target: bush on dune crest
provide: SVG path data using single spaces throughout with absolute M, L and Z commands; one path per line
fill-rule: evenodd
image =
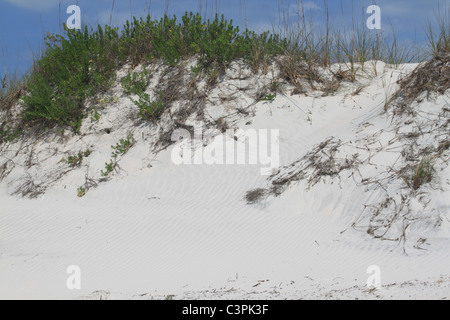
M 68 37 L 48 35 L 45 39 L 47 50 L 41 59 L 35 63 L 28 81 L 29 95 L 24 97 L 25 111 L 25 120 L 30 121 L 43 121 L 49 124 L 59 124 L 70 125 L 77 131 L 81 123 L 85 98 L 108 88 L 115 70 L 118 66 L 118 61 L 114 58 L 114 52 L 119 50 L 118 34 L 116 29 L 108 27 L 104 30 L 99 26 L 97 31 L 89 34 L 87 26 L 84 31 L 66 29 Z
M 176 17 L 170 18 L 166 16 L 159 21 L 153 20 L 148 16 L 146 20 L 134 18 L 133 23 L 128 21 L 119 35 L 119 29 L 107 26 L 103 28 L 99 25 L 95 31 L 87 27 L 83 30 L 72 30 L 65 28 L 66 36 L 49 34 L 45 39 L 46 51 L 40 60 L 36 62 L 28 81 L 29 95 L 24 97 L 26 121 L 43 122 L 48 125 L 62 124 L 71 126 L 76 132 L 80 129 L 84 103 L 86 98 L 107 90 L 111 84 L 116 70 L 126 62 L 130 62 L 133 66 L 158 59 L 171 66 L 177 65 L 181 60 L 198 55 L 200 65 L 206 67 L 213 63 L 223 66 L 235 59 L 242 58 L 250 61 L 256 42 L 263 48 L 262 52 L 266 55 L 272 55 L 281 52 L 281 47 L 288 45 L 277 36 L 267 33 L 260 34 L 247 30 L 240 35 L 239 27 L 234 27 L 232 22 L 216 15 L 214 20 L 203 21 L 199 14 L 187 13 L 182 18 L 182 23 L 177 23 Z

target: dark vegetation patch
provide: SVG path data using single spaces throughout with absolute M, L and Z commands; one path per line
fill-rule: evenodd
M 247 193 L 246 196 L 247 203 L 254 203 L 259 201 L 270 195 L 277 196 L 281 195 L 292 183 L 298 182 L 304 180 L 308 182 L 309 189 L 321 181 L 325 181 L 327 177 L 332 180 L 340 175 L 344 171 L 348 170 L 353 171 L 357 169 L 360 163 L 358 157 L 358 153 L 342 159 L 339 155 L 339 148 L 343 145 L 342 141 L 333 138 L 329 138 L 318 145 L 300 159 L 287 166 L 280 168 L 277 173 L 273 175 L 269 178 L 270 182 L 270 186 L 266 189 L 256 189 Z
M 293 94 L 307 93 L 307 84 L 314 90 L 322 90 L 325 95 L 334 94 L 342 81 L 355 81 L 356 63 L 364 63 L 371 59 L 380 60 L 396 64 L 409 61 L 410 56 L 394 43 L 387 42 L 381 35 L 352 29 L 354 36 L 350 39 L 338 31 L 334 32 L 327 20 L 326 32 L 322 34 L 318 29 L 307 25 L 304 16 L 299 15 L 298 30 L 280 29 L 279 33 L 271 32 L 257 33 L 248 29 L 242 30 L 224 17 L 216 15 L 214 19 L 204 19 L 199 14 L 187 13 L 180 18 L 165 16 L 159 20 L 152 20 L 149 14 L 146 18 L 134 18 L 119 29 L 108 26 L 75 30 L 64 27 L 64 34 L 48 34 L 45 38 L 45 50 L 41 58 L 35 62 L 26 78 L 9 86 L 9 93 L 0 95 L 2 110 L 23 98 L 23 120 L 38 131 L 43 131 L 56 127 L 71 128 L 75 133 L 79 132 L 83 118 L 86 114 L 86 100 L 104 94 L 114 84 L 116 71 L 128 63 L 133 71 L 139 65 L 149 65 L 161 61 L 170 68 L 177 68 L 182 62 L 195 57 L 198 64 L 191 71 L 206 78 L 208 86 L 213 87 L 220 79 L 230 62 L 241 59 L 256 74 L 260 72 L 266 74 L 271 61 L 277 56 L 282 79 L 295 86 Z M 146 74 L 129 74 L 121 81 L 127 94 L 136 94 L 140 97 L 136 102 L 140 110 L 139 118 L 156 122 L 182 91 L 172 89 L 181 78 L 175 79 L 155 94 L 156 98 L 151 98 L 143 89 L 150 83 Z M 330 77 L 324 77 L 318 67 L 327 67 L 336 62 L 346 62 L 351 66 L 345 70 L 340 70 Z M 272 88 L 261 97 L 277 92 L 278 88 Z M 289 9 L 282 4 L 283 16 Z
M 246 199 L 247 204 L 253 204 L 261 202 L 267 195 L 268 193 L 266 189 L 260 188 L 258 188 L 247 192 L 245 196 L 245 201 Z
M 393 104 L 395 107 L 394 114 L 400 114 L 411 110 L 410 106 L 414 101 L 421 102 L 421 97 L 423 93 L 426 93 L 426 97 L 429 101 L 431 98 L 432 93 L 443 94 L 450 88 L 450 52 L 445 53 L 441 53 L 429 61 L 419 66 L 410 74 L 405 78 L 398 81 L 400 88 L 392 97 L 387 105 Z
M 338 157 L 339 148 L 343 145 L 342 141 L 329 138 L 315 147 L 303 157 L 301 159 L 287 167 L 278 174 L 272 177 L 272 184 L 275 189 L 271 189 L 277 193 L 279 193 L 285 189 L 293 182 L 306 179 L 310 188 L 320 182 L 323 178 L 328 177 L 333 178 L 339 175 L 342 171 L 354 168 L 358 165 L 358 156 L 357 154 L 344 158 Z
M 23 97 L 25 110 L 23 118 L 31 123 L 43 123 L 45 127 L 51 127 L 56 125 L 69 126 L 77 133 L 80 129 L 86 99 L 106 92 L 114 81 L 115 72 L 126 63 L 130 63 L 133 68 L 140 64 L 147 64 L 162 60 L 167 66 L 176 67 L 183 60 L 194 56 L 198 57 L 199 69 L 210 69 L 210 83 L 213 84 L 222 70 L 233 60 L 242 59 L 252 64 L 256 70 L 262 62 L 267 60 L 267 56 L 281 53 L 287 42 L 278 36 L 267 33 L 258 34 L 248 29 L 242 32 L 230 21 L 216 15 L 214 20 L 203 20 L 199 14 L 186 13 L 179 23 L 176 17 L 171 18 L 166 16 L 160 20 L 138 19 L 126 23 L 122 30 L 108 26 L 79 30 L 65 28 L 65 35 L 48 35 L 45 39 L 46 50 L 42 57 L 34 64 L 27 82 L 28 95 Z M 154 103 L 141 90 L 139 99 L 142 118 L 155 120 L 160 115 L 165 103 L 169 104 L 176 99 L 177 90 L 172 90 L 178 79 L 174 79 L 162 90 L 160 100 Z M 131 78 L 123 80 L 129 83 L 146 84 L 146 78 Z M 257 56 L 255 52 L 255 46 L 259 47 Z M 127 90 L 133 91 L 130 85 Z

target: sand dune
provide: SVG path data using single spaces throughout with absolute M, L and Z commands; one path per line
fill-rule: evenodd
M 137 126 L 127 116 L 134 106 L 115 88 L 112 93 L 120 96 L 119 101 L 102 111 L 100 123 L 83 124 L 83 137 L 67 136 L 63 143 L 53 139 L 36 143 L 33 148 L 35 165 L 27 168 L 25 164 L 32 151 L 17 144 L 2 147 L 0 166 L 13 159 L 15 168 L 0 182 L 0 298 L 163 299 L 169 295 L 179 299 L 311 299 L 450 298 L 450 253 L 449 194 L 450 172 L 445 161 L 438 162 L 436 178 L 412 198 L 409 211 L 416 215 L 406 237 L 397 241 L 377 239 L 367 233 L 369 214 L 365 207 L 380 207 L 387 194 L 400 196 L 408 190 L 399 177 L 392 178 L 386 169 L 396 165 L 404 144 L 394 141 L 402 130 L 409 130 L 383 110 L 386 98 L 398 88 L 396 78 L 411 72 L 417 65 L 403 65 L 397 69 L 378 62 L 378 74 L 360 76 L 355 84 L 347 83 L 333 95 L 323 96 L 316 91 L 303 96 L 280 92 L 273 102 L 256 102 L 247 116 L 235 116 L 235 107 L 249 105 L 249 98 L 244 93 L 226 107 L 208 105 L 207 109 L 212 117 L 229 113 L 229 126 L 245 129 L 280 129 L 280 169 L 271 177 L 260 175 L 260 165 L 175 165 L 171 160 L 172 146 L 160 152 L 151 152 L 157 130 L 144 125 Z M 334 158 L 345 159 L 358 154 L 356 164 L 333 175 L 323 174 L 312 180 L 317 171 L 305 156 L 329 138 L 340 142 Z M 96 179 L 111 155 L 111 146 L 131 131 L 137 142 L 120 160 L 118 172 L 89 190 L 83 198 L 76 197 L 76 189 L 85 182 L 86 173 Z M 274 180 L 281 177 L 291 179 L 278 196 L 269 194 L 256 203 L 248 204 L 245 198 L 246 193 L 257 188 L 269 190 Z M 93 152 L 81 166 L 47 183 L 68 167 L 59 162 L 62 156 L 89 147 Z M 81 271 L 81 290 L 69 290 L 66 286 L 68 265 L 78 265 Z M 374 291 L 367 288 L 367 268 L 372 265 L 380 266 L 382 288 Z M 44 185 L 46 190 L 33 199 L 13 193 L 31 177 L 35 190 Z M 434 101 L 422 101 L 419 108 L 434 112 L 449 104 L 448 92 Z M 387 178 L 379 184 L 364 184 L 362 178 Z M 225 78 L 217 90 L 230 85 Z M 306 173 L 302 178 L 292 179 L 299 172 Z M 105 134 L 104 128 L 113 128 L 111 135 Z M 325 157 L 331 148 L 317 154 Z M 361 93 L 352 94 L 361 85 Z

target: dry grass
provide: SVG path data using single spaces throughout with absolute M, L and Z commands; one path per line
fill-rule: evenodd
M 6 111 L 11 109 L 11 108 L 26 91 L 26 84 L 24 80 L 17 76 L 6 75 L 2 80 L 0 92 L 0 111 Z
M 426 183 L 431 182 L 433 174 L 433 172 L 432 157 L 428 156 L 427 156 L 422 159 L 418 165 L 412 178 L 412 182 L 411 187 L 415 190 L 419 189 L 422 185 Z
M 407 110 L 412 103 L 420 98 L 423 93 L 427 92 L 427 99 L 431 99 L 430 94 L 435 93 L 444 94 L 450 87 L 450 52 L 440 54 L 431 60 L 418 67 L 410 74 L 406 78 L 399 80 L 400 88 L 392 97 L 388 102 L 386 106 L 387 107 L 394 103 L 396 108 L 395 113 L 401 113 Z
M 450 5 L 448 5 L 443 8 L 442 9 L 439 4 L 438 10 L 435 14 L 435 21 L 437 24 L 437 33 L 432 23 L 428 20 L 426 27 L 426 33 L 428 40 L 428 44 L 432 55 L 436 58 L 445 53 L 450 53 Z
M 247 192 L 245 196 L 245 201 L 246 199 L 247 204 L 253 204 L 258 203 L 264 199 L 266 197 L 267 193 L 266 189 L 260 188 L 258 188 Z

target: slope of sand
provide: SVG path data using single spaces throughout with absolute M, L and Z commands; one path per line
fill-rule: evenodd
M 0 184 L 0 298 L 162 299 L 172 296 L 176 299 L 351 299 L 405 298 L 450 299 L 450 221 L 450 172 L 445 163 L 437 163 L 438 175 L 421 189 L 426 200 L 411 201 L 410 210 L 416 219 L 400 242 L 377 239 L 368 234 L 361 216 L 368 205 L 381 206 L 387 190 L 398 196 L 408 189 L 400 179 L 390 179 L 383 188 L 362 184 L 354 170 L 343 170 L 335 177 L 323 176 L 313 185 L 307 178 L 289 183 L 278 197 L 270 195 L 253 204 L 247 204 L 245 193 L 256 188 L 268 188 L 273 179 L 303 168 L 301 159 L 318 145 L 330 138 L 343 143 L 337 158 L 358 153 L 360 158 L 367 158 L 371 143 L 384 146 L 357 170 L 366 177 L 382 176 L 398 159 L 402 144 L 390 143 L 404 127 L 383 111 L 386 98 L 395 91 L 397 76 L 411 72 L 417 65 L 404 65 L 394 69 L 378 62 L 376 74 L 361 76 L 356 84 L 347 84 L 333 95 L 323 97 L 319 94 L 300 95 L 278 94 L 273 102 L 258 102 L 251 107 L 253 114 L 230 121 L 235 128 L 280 129 L 280 168 L 273 177 L 261 176 L 259 165 L 174 165 L 171 159 L 172 146 L 159 152 L 151 152 L 151 138 L 156 133 L 144 125 L 136 126 L 127 117 L 132 104 L 124 96 L 101 112 L 100 122 L 89 127 L 84 123 L 84 137 L 67 136 L 64 142 L 54 140 L 37 142 L 32 148 L 36 153 L 33 166 L 25 167 L 31 149 L 21 149 L 18 143 L 2 149 L 0 160 L 10 172 Z M 76 190 L 85 180 L 86 174 L 96 178 L 111 155 L 111 146 L 131 131 L 137 142 L 120 160 L 118 172 L 89 190 L 83 198 L 76 197 Z M 60 157 L 88 147 L 93 151 L 80 168 L 71 171 L 46 186 L 45 192 L 32 199 L 14 193 L 17 187 L 32 180 L 35 189 L 55 173 L 65 171 Z M 81 269 L 81 290 L 68 290 L 66 268 L 75 264 Z M 370 290 L 366 287 L 367 267 L 380 266 L 382 289 Z M 420 104 L 427 110 L 440 110 L 450 99 L 448 94 Z M 251 101 L 243 95 L 234 107 L 249 105 Z M 221 112 L 209 106 L 212 118 Z M 103 128 L 115 128 L 111 134 L 105 134 Z M 314 169 L 304 169 L 308 176 L 314 175 Z M 225 112 L 234 113 L 232 104 Z

